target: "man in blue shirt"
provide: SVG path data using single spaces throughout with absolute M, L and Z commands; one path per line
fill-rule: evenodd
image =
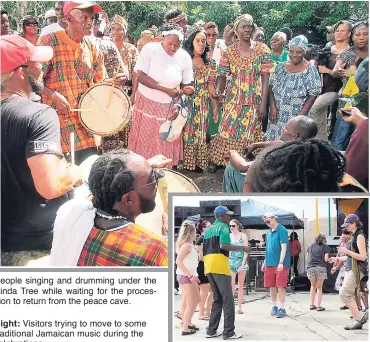
M 290 267 L 290 262 L 289 241 L 287 229 L 276 221 L 276 215 L 271 212 L 264 213 L 263 219 L 267 226 L 270 227 L 266 235 L 266 256 L 261 270 L 264 272 L 264 286 L 270 289 L 270 293 L 273 304 L 271 315 L 276 316 L 279 318 L 286 316 L 286 312 L 284 306 L 286 294 L 285 287 L 286 289 L 288 278 L 288 271 Z M 279 302 L 279 309 L 277 306 L 277 293 L 276 288 L 278 288 Z

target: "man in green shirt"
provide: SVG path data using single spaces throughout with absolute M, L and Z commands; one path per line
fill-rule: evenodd
M 242 250 L 248 252 L 250 247 L 244 246 L 236 246 L 231 244 L 229 225 L 231 215 L 235 214 L 227 209 L 229 208 L 222 206 L 217 206 L 214 211 L 216 220 L 214 224 L 208 228 L 204 236 L 203 249 L 205 272 L 207 276 L 213 293 L 214 301 L 212 307 L 211 315 L 207 332 L 207 338 L 216 337 L 222 335 L 217 330 L 220 322 L 222 311 L 224 312 L 224 330 L 222 334 L 224 339 L 238 339 L 243 336 L 235 333 L 235 308 L 233 294 L 231 284 L 231 274 L 229 262 L 229 252 Z

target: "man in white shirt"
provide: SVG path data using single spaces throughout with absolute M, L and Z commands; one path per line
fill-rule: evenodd
M 44 27 L 41 31 L 39 39 L 47 34 L 48 34 L 63 30 L 67 27 L 67 23 L 64 21 L 64 17 L 63 8 L 65 1 L 57 1 L 55 5 L 55 14 L 58 20 L 59 21 L 50 24 L 48 19 L 46 16 L 47 14 L 50 15 L 52 14 L 51 11 L 47 11 L 45 15 L 45 19 L 48 20 L 48 26 Z

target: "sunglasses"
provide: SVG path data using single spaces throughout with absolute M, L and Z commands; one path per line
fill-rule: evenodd
M 32 26 L 41 27 L 39 23 L 35 22 L 25 22 L 24 25 L 27 26 Z
M 233 228 L 236 227 L 236 225 L 232 225 L 232 224 L 229 226 Z
M 150 178 L 153 180 L 148 183 L 140 186 L 132 188 L 132 190 L 136 190 L 142 188 L 150 186 L 157 185 L 158 182 L 160 178 L 162 178 L 164 175 L 163 171 L 162 171 L 158 169 L 153 168 L 152 174 Z

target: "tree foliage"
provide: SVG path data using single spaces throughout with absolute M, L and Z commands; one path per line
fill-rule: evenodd
M 305 34 L 312 43 L 324 42 L 325 38 L 325 26 L 334 24 L 340 20 L 349 20 L 355 22 L 368 19 L 369 6 L 368 1 L 260 1 L 180 1 L 176 2 L 166 1 L 98 1 L 110 18 L 115 14 L 121 15 L 127 19 L 129 24 L 129 33 L 138 39 L 142 31 L 154 25 L 158 27 L 162 24 L 165 13 L 172 8 L 178 7 L 184 10 L 188 15 L 189 25 L 199 20 L 216 22 L 221 32 L 226 25 L 234 21 L 240 13 L 250 13 L 258 25 L 264 27 L 266 39 L 269 40 L 272 34 L 284 26 L 289 26 L 293 31 L 294 35 Z M 50 1 L 2 1 L 1 5 L 9 14 L 12 29 L 18 29 L 17 25 L 23 16 L 30 14 L 41 16 L 49 9 L 54 7 L 54 2 Z

